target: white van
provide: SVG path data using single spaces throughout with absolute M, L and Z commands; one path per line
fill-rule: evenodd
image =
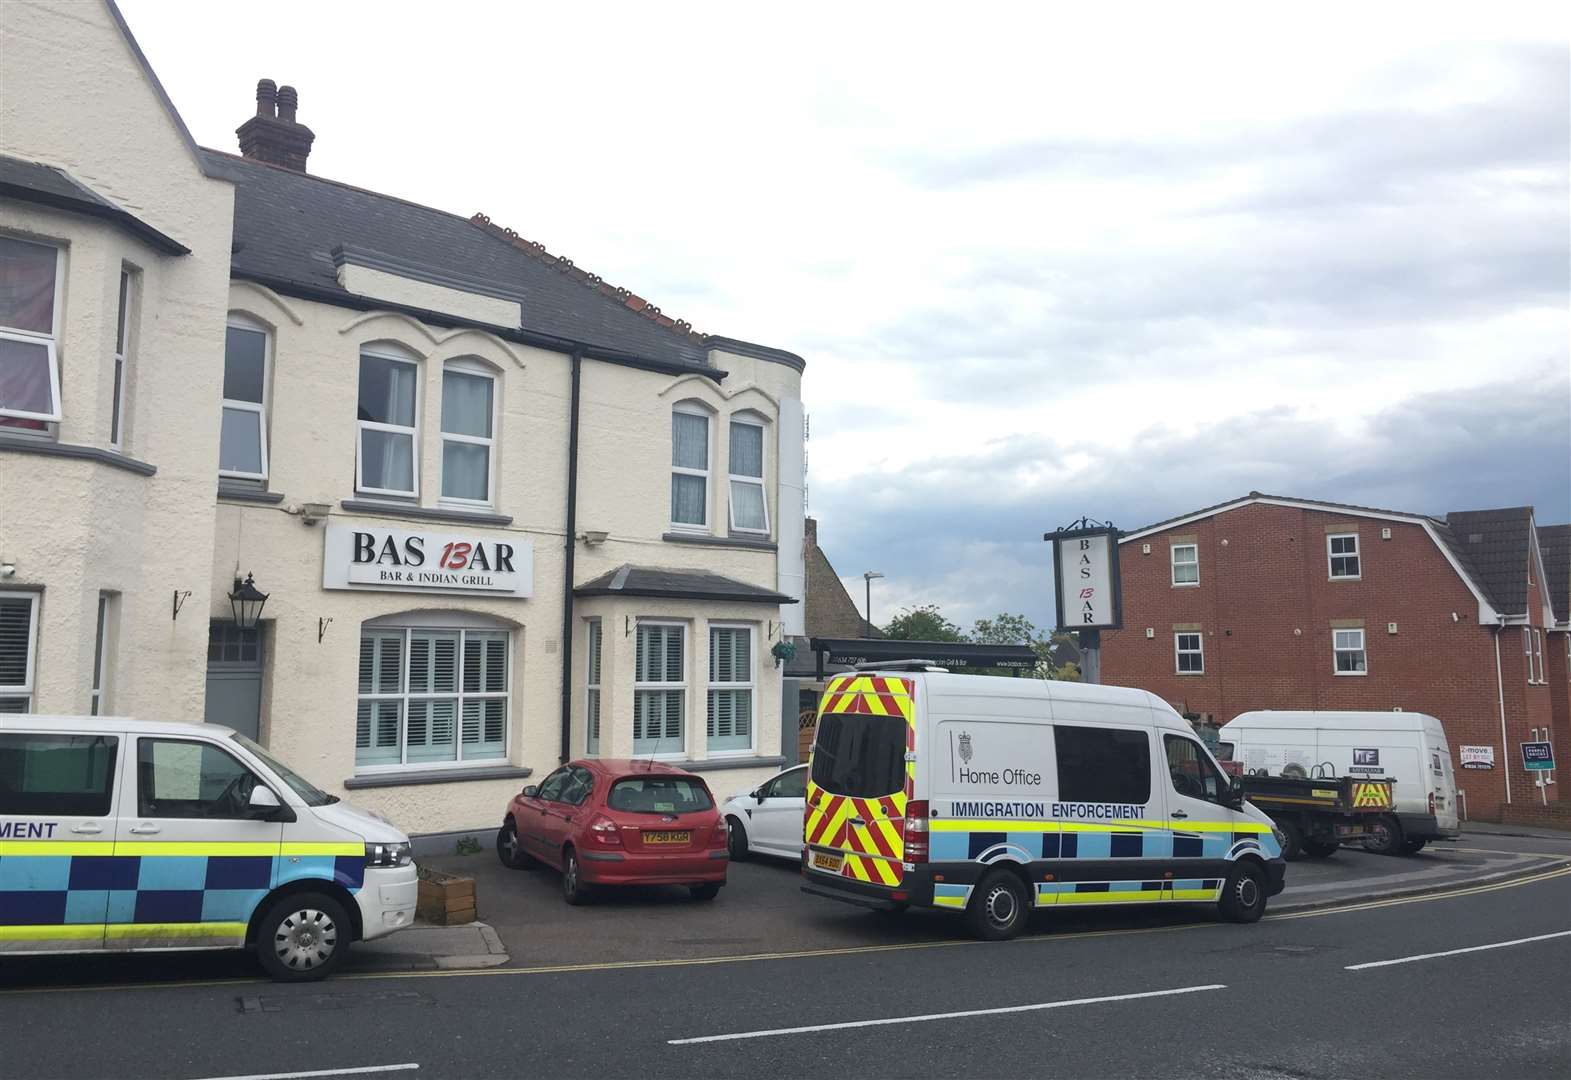
M 352 941 L 376 938 L 412 924 L 418 882 L 407 837 L 385 821 L 326 795 L 230 728 L 207 724 L 150 722 L 110 717 L 27 717 L 0 718 L 0 955 L 252 947 L 269 975 L 282 980 L 320 979 L 340 965 Z
M 1314 778 L 1351 776 L 1393 780 L 1394 811 L 1375 824 L 1365 846 L 1380 853 L 1416 853 L 1432 840 L 1456 838 L 1459 834 L 1457 791 L 1451 754 L 1441 722 L 1430 715 L 1404 711 L 1256 711 L 1243 713 L 1222 727 L 1220 735 L 1222 755 L 1240 763 L 1245 771 L 1270 775 L 1296 775 Z
M 953 674 L 916 660 L 833 678 L 822 699 L 804 810 L 803 891 L 882 909 L 921 907 L 964 913 L 978 937 L 1009 938 L 1022 931 L 1030 908 L 1137 903 L 1212 902 L 1232 921 L 1255 922 L 1284 884 L 1285 865 L 1268 816 L 1248 804 L 1184 721 L 1163 700 L 1141 690 L 1061 682 Z

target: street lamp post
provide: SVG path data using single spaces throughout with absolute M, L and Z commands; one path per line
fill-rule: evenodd
M 864 618 L 870 629 L 873 625 L 871 618 L 871 580 L 883 578 L 884 574 L 876 571 L 868 570 L 863 573 L 866 591 Z

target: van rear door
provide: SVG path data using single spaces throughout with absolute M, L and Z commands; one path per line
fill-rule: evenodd
M 804 832 L 809 870 L 891 888 L 903 880 L 903 834 L 905 811 L 910 794 L 908 751 L 915 752 L 913 717 L 914 681 L 892 677 L 857 675 L 832 679 L 822 700 L 806 798 Z

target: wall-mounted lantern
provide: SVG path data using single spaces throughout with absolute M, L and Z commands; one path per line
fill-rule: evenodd
M 268 596 L 255 587 L 253 577 L 249 572 L 243 582 L 237 576 L 234 581 L 234 589 L 229 595 L 236 626 L 241 629 L 255 629 Z

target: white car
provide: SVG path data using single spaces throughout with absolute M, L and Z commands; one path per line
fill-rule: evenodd
M 734 860 L 743 859 L 751 852 L 798 861 L 801 857 L 806 786 L 808 778 L 808 765 L 803 764 L 778 773 L 751 791 L 735 795 L 725 803 L 722 812 L 729 829 L 730 856 Z

